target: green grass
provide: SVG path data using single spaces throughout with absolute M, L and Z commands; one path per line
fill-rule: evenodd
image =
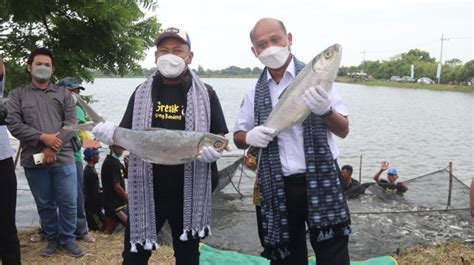
M 474 93 L 474 86 L 447 85 L 445 84 L 429 84 L 407 83 L 394 82 L 379 80 L 375 80 L 365 81 L 344 77 L 338 77 L 335 82 L 345 83 L 358 84 L 370 86 L 376 86 L 393 87 L 415 89 L 424 89 L 442 91 L 449 91 L 470 93 Z

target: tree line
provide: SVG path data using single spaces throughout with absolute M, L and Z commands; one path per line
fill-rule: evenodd
M 231 66 L 224 69 L 216 70 L 209 69 L 205 69 L 203 66 L 199 65 L 197 69 L 193 69 L 200 77 L 209 78 L 209 77 L 216 78 L 254 78 L 258 77 L 261 73 L 262 69 L 258 67 L 250 68 L 251 67 L 242 68 L 235 66 Z M 157 69 L 154 67 L 152 68 L 141 68 L 134 72 L 123 75 L 123 76 L 128 77 L 144 77 L 148 76 L 153 73 Z M 107 74 L 100 71 L 93 72 L 93 77 L 115 77 L 117 76 Z
M 435 58 L 430 56 L 428 52 L 418 49 L 412 49 L 407 52 L 397 55 L 388 60 L 366 61 L 356 66 L 342 66 L 339 70 L 338 76 L 346 76 L 350 73 L 363 72 L 376 79 L 386 80 L 395 75 L 398 76 L 410 76 L 411 70 L 411 65 L 414 65 L 414 70 L 415 78 L 426 77 L 436 80 L 437 66 L 438 63 Z M 468 81 L 472 78 L 474 78 L 474 60 L 471 60 L 465 63 L 458 59 L 451 59 L 444 62 L 441 69 L 441 82 L 446 83 L 450 81 Z
M 147 49 L 154 46 L 154 40 L 161 26 L 155 17 L 145 17 L 144 10 L 154 10 L 157 6 L 155 0 L 138 0 L 106 1 L 84 0 L 79 1 L 61 0 L 0 0 L 0 51 L 3 55 L 7 71 L 6 90 L 28 83 L 31 79 L 25 72 L 25 61 L 31 51 L 38 47 L 45 47 L 51 50 L 55 56 L 55 77 L 72 76 L 80 80 L 92 81 L 95 76 L 148 76 L 154 69 L 145 69 L 140 66 L 140 62 L 144 57 Z M 429 77 L 435 80 L 437 64 L 435 58 L 430 57 L 429 52 L 413 49 L 387 60 L 377 61 L 367 61 L 357 66 L 342 66 L 339 71 L 339 76 L 345 76 L 349 73 L 363 71 L 377 79 L 387 79 L 394 75 L 410 75 L 410 65 L 415 64 L 415 77 Z M 474 60 L 464 63 L 457 59 L 451 59 L 444 63 L 442 69 L 442 81 L 447 82 L 451 80 L 466 81 L 474 77 Z M 262 70 L 259 66 L 253 68 L 232 66 L 219 70 L 206 69 L 199 65 L 195 72 L 204 77 L 258 77 Z

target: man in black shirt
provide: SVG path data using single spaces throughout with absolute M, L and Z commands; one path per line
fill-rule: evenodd
M 125 176 L 126 169 L 123 164 L 119 160 L 124 151 L 123 147 L 116 145 L 110 145 L 110 154 L 105 159 L 101 169 L 101 179 L 103 188 L 104 198 L 105 222 L 104 231 L 109 234 L 113 233 L 119 221 L 123 226 L 127 226 L 127 219 L 125 211 L 128 201 L 128 197 L 125 188 L 124 176 Z
M 373 178 L 378 185 L 382 187 L 385 191 L 386 192 L 391 193 L 395 193 L 401 195 L 407 191 L 408 189 L 402 182 L 398 180 L 398 174 L 396 169 L 394 168 L 389 168 L 390 164 L 386 161 L 382 161 L 380 169 L 376 173 Z M 387 174 L 386 176 L 382 177 L 381 176 L 382 173 L 388 169 Z
M 201 119 L 202 123 L 197 123 L 196 128 L 205 123 L 209 125 L 206 130 L 215 134 L 225 135 L 228 131 L 221 106 L 215 92 L 209 85 L 205 84 L 186 66 L 192 62 L 191 42 L 188 35 L 185 31 L 175 28 L 168 28 L 157 37 L 156 42 L 157 50 L 155 54 L 158 70 L 144 83 L 138 87 L 131 97 L 119 127 L 138 129 L 136 124 L 150 115 L 141 110 L 139 106 L 145 96 L 151 101 L 151 120 L 146 126 L 179 130 L 193 130 L 187 122 L 193 119 L 195 124 L 198 116 L 210 111 L 208 119 Z M 204 147 L 196 161 L 182 165 L 167 165 L 151 164 L 152 169 L 154 212 L 152 223 L 156 223 L 156 234 L 160 231 L 165 221 L 169 223 L 172 231 L 173 245 L 177 265 L 190 265 L 199 264 L 199 241 L 209 233 L 210 207 L 210 194 L 211 182 L 209 178 L 209 171 L 202 177 L 209 181 L 189 191 L 189 182 L 197 179 L 195 170 L 190 181 L 188 172 L 189 166 L 196 168 L 204 166 L 211 169 L 213 174 L 217 174 L 217 169 L 214 162 L 223 155 L 210 147 Z M 123 252 L 123 264 L 147 264 L 156 235 L 150 236 L 148 231 L 136 231 L 137 227 L 133 225 L 135 216 L 132 212 L 140 210 L 134 209 L 131 201 L 129 225 L 126 230 L 125 237 L 125 248 Z M 107 123 L 96 125 L 93 131 L 96 137 L 105 143 L 113 141 L 114 126 Z M 134 178 L 135 171 L 142 172 L 143 167 L 133 170 L 133 164 L 140 163 L 131 155 L 130 160 L 129 183 L 129 195 L 131 191 L 131 182 Z M 151 83 L 151 91 L 146 93 L 141 92 Z M 195 94 L 202 95 L 205 100 L 200 101 L 196 99 Z M 194 226 L 196 218 L 203 220 L 198 226 Z M 145 234 L 145 238 L 135 236 L 141 232 Z M 150 213 L 145 211 L 144 219 L 148 218 Z M 143 230 L 151 230 L 146 225 Z M 135 200 L 134 196 L 130 196 L 130 200 Z M 193 196 L 200 193 L 204 196 Z M 147 219 L 145 223 L 150 223 Z
M 353 169 L 351 165 L 344 165 L 341 169 L 341 178 L 343 193 L 346 199 L 354 199 L 359 197 L 359 195 L 364 194 L 365 190 L 371 185 L 374 183 L 364 183 L 360 184 L 359 181 L 356 180 L 352 178 Z
M 85 200 L 85 204 L 86 216 L 89 230 L 102 231 L 103 228 L 104 216 L 102 209 L 101 191 L 99 183 L 99 177 L 97 172 L 95 166 L 100 160 L 99 150 L 92 148 L 86 148 L 83 153 L 84 159 L 87 163 L 84 169 L 84 178 Z

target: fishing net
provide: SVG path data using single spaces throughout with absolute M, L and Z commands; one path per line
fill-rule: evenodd
M 373 192 L 379 185 L 373 184 L 359 198 L 347 200 L 351 214 L 352 224 L 352 233 L 349 240 L 350 255 L 352 260 L 361 260 L 373 257 L 387 255 L 396 255 L 400 249 L 420 244 L 425 245 L 440 243 L 453 240 L 468 242 L 474 238 L 474 223 L 469 210 L 469 187 L 453 175 L 452 179 L 450 204 L 448 208 L 450 174 L 446 168 L 428 174 L 403 181 L 409 190 L 402 196 L 383 192 Z M 237 170 L 233 179 L 233 186 L 229 185 L 213 197 L 213 236 L 206 242 L 213 246 L 224 248 L 255 255 L 259 255 L 261 249 L 256 230 L 255 212 L 252 198 L 255 179 L 255 171 L 245 167 Z M 310 247 L 308 253 L 313 254 Z M 229 236 L 235 239 L 229 241 Z
M 406 192 L 404 196 L 407 201 L 422 207 L 426 207 L 432 209 L 446 209 L 450 194 L 449 187 L 449 172 L 447 168 L 408 180 L 404 182 L 409 189 L 409 192 Z M 457 178 L 458 177 L 453 176 L 451 193 L 450 206 L 448 209 L 466 209 L 470 206 L 469 197 L 470 188 Z

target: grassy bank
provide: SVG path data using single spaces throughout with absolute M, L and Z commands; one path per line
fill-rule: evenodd
M 400 256 L 396 258 L 400 265 L 422 264 L 457 265 L 467 265 L 474 264 L 474 245 L 469 245 L 458 242 L 450 242 L 441 244 L 429 246 L 418 246 L 401 251 Z
M 61 251 L 52 257 L 45 258 L 40 255 L 41 249 L 45 246 L 45 242 L 34 243 L 29 240 L 32 234 L 37 233 L 37 230 L 19 231 L 22 259 L 22 264 L 66 264 L 70 265 L 83 264 L 122 264 L 121 252 L 123 248 L 123 239 L 122 235 L 107 235 L 100 233 L 91 233 L 98 241 L 93 244 L 79 241 L 79 244 L 84 248 L 86 255 L 80 258 L 73 258 Z M 395 257 L 400 265 L 427 264 L 446 264 L 455 265 L 474 264 L 474 245 L 466 245 L 459 242 L 450 242 L 431 246 L 418 246 L 401 251 L 399 256 Z M 159 264 L 170 265 L 174 264 L 173 249 L 167 246 L 161 246 L 156 252 L 155 250 L 148 264 Z
M 474 93 L 474 86 L 461 86 L 457 85 L 435 84 L 429 84 L 407 83 L 394 82 L 379 80 L 363 81 L 345 77 L 338 77 L 335 82 L 345 83 L 358 84 L 370 86 L 375 86 L 394 87 L 416 89 L 423 89 L 443 91 L 465 92 L 470 93 Z
M 80 258 L 69 257 L 65 252 L 60 251 L 55 255 L 51 257 L 43 257 L 40 255 L 41 249 L 45 247 L 46 243 L 44 242 L 31 242 L 30 239 L 31 235 L 38 232 L 38 230 L 27 230 L 19 232 L 22 260 L 22 264 L 66 264 L 70 265 L 89 264 L 106 264 L 110 265 L 115 264 L 121 264 L 122 260 L 121 253 L 123 249 L 123 236 L 118 234 L 110 235 L 90 232 L 97 239 L 96 243 L 86 243 L 82 241 L 78 241 L 79 245 L 83 248 L 86 254 Z M 152 256 L 149 261 L 149 264 L 153 264 L 174 265 L 173 249 L 167 246 L 162 246 L 156 251 L 154 251 Z

